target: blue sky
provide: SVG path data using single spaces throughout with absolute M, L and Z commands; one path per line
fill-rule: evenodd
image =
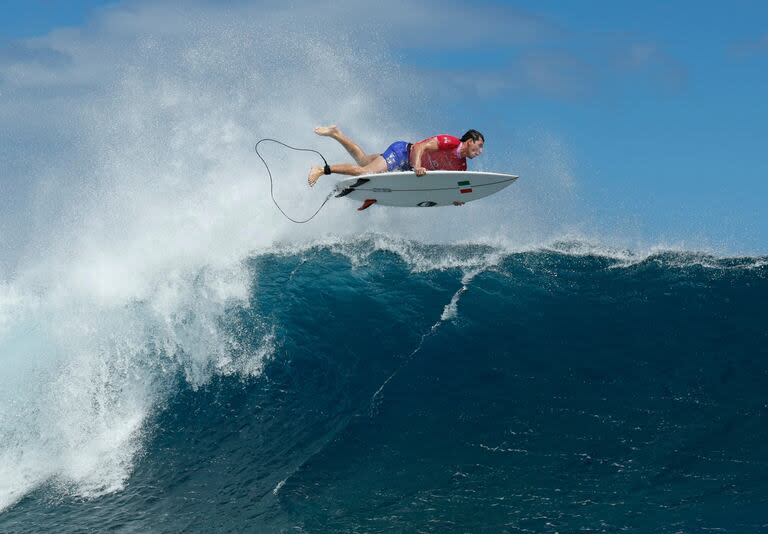
M 92 14 L 94 9 L 118 3 L 114 1 L 91 0 L 67 1 L 63 0 L 9 0 L 3 3 L 4 16 L 0 21 L 0 35 L 7 39 L 30 37 L 41 35 L 56 28 L 64 26 L 77 26 L 83 24 Z
M 552 134 L 564 147 L 571 173 L 575 176 L 578 192 L 603 230 L 615 225 L 630 226 L 648 241 L 694 242 L 732 253 L 768 253 L 768 218 L 765 206 L 768 199 L 768 99 L 768 5 L 762 2 L 738 1 L 712 6 L 692 1 L 631 3 L 607 1 L 573 2 L 442 2 L 467 16 L 444 20 L 427 13 L 417 27 L 379 28 L 375 39 L 384 43 L 402 66 L 431 77 L 430 98 L 412 118 L 419 125 L 458 133 L 471 126 L 486 132 L 488 153 L 510 151 L 516 155 L 535 138 Z M 22 44 L 63 27 L 90 28 L 100 15 L 135 2 L 109 2 L 17 1 L 4 2 L 4 14 L 0 21 L 0 65 L 37 49 Z M 319 16 L 358 20 L 344 11 L 334 11 L 330 4 L 316 7 Z M 56 55 L 36 59 L 55 63 Z

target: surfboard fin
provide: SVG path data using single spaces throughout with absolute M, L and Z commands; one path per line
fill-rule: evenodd
M 363 203 L 358 209 L 359 212 L 368 208 L 372 205 L 378 201 L 375 199 L 366 199 Z
M 339 198 L 347 195 L 355 190 L 355 188 L 360 186 L 370 181 L 370 179 L 362 178 L 358 178 L 357 181 L 345 188 L 335 195 L 335 198 Z

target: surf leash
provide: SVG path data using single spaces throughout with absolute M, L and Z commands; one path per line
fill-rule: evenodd
M 319 151 L 312 149 L 294 147 L 272 138 L 263 138 L 258 141 L 255 146 L 256 153 L 263 163 L 268 173 L 270 184 L 270 194 L 273 202 L 280 212 L 289 220 L 295 223 L 302 224 L 311 221 L 320 211 L 325 205 L 334 193 L 334 190 L 331 191 L 317 210 L 309 218 L 302 220 L 295 219 L 288 215 L 279 205 L 275 199 L 273 191 L 274 186 L 272 174 L 266 161 L 259 151 L 259 145 L 263 142 L 268 141 L 273 142 L 295 151 L 313 152 L 320 156 L 324 163 L 324 174 L 331 174 L 330 167 L 327 161 Z

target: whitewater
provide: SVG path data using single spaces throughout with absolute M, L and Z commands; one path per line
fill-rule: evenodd
M 415 138 L 442 126 L 435 113 L 424 112 L 431 95 L 415 74 L 400 66 L 383 37 L 368 33 L 365 39 L 326 15 L 271 4 L 220 11 L 201 4 L 180 17 L 173 6 L 141 3 L 105 11 L 84 29 L 62 29 L 24 43 L 29 50 L 48 50 L 47 60 L 20 61 L 4 71 L 2 119 L 13 126 L 4 145 L 4 196 L 0 227 L 0 528 L 3 532 L 150 531 L 572 531 L 577 530 L 752 531 L 764 528 L 765 412 L 768 257 L 734 252 L 697 236 L 670 239 L 638 235 L 635 226 L 602 222 L 580 193 L 565 143 L 549 132 L 514 133 L 506 147 L 489 142 L 475 169 L 513 172 L 522 178 L 499 195 L 459 208 L 419 210 L 373 208 L 359 214 L 345 199 L 332 200 L 310 225 L 293 225 L 275 209 L 253 143 L 264 136 L 322 149 L 328 160 L 346 161 L 342 149 L 313 135 L 312 126 L 336 122 L 372 151 L 399 137 Z M 312 213 L 333 186 L 306 187 L 313 155 L 265 147 L 280 205 L 298 218 Z M 338 31 L 333 39 L 305 33 L 302 19 Z

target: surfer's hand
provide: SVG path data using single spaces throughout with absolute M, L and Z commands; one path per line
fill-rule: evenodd
M 417 176 L 421 176 L 425 175 L 427 171 L 426 170 L 424 167 L 417 167 L 413 169 L 415 170 L 414 171 Z
M 458 201 L 453 201 L 453 205 L 456 206 L 463 206 L 465 203 L 466 202 Z

